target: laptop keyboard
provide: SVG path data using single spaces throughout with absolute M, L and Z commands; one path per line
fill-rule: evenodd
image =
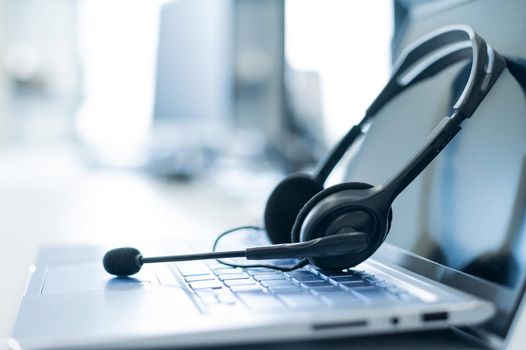
M 405 290 L 363 271 L 352 270 L 342 271 L 322 271 L 309 267 L 289 272 L 284 272 L 263 268 L 237 268 L 229 267 L 213 261 L 207 262 L 183 262 L 174 264 L 186 283 L 188 288 L 193 294 L 202 311 L 207 312 L 218 312 L 243 310 L 274 311 L 341 308 L 390 302 L 413 302 L 420 300 Z

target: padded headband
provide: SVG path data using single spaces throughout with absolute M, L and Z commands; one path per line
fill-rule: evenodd
M 472 61 L 470 75 L 462 93 L 453 107 L 455 111 L 461 113 L 454 113 L 459 123 L 471 116 L 506 65 L 505 60 L 496 52 L 477 34 L 470 27 L 462 25 L 454 25 L 445 27 L 430 33 L 405 48 L 394 65 L 392 76 L 384 88 L 368 108 L 364 117 L 359 124 L 355 125 L 329 153 L 315 172 L 314 178 L 321 183 L 324 183 L 328 176 L 347 150 L 359 136 L 363 134 L 363 129 L 374 115 L 392 99 L 407 88 L 421 81 L 433 76 L 444 69 L 461 60 L 471 57 Z

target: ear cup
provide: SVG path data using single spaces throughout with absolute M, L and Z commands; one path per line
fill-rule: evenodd
M 338 256 L 309 258 L 310 263 L 324 269 L 334 269 L 338 270 L 355 266 L 368 258 L 380 245 L 384 241 L 392 221 L 392 209 L 386 205 L 384 210 L 376 210 L 366 204 L 362 204 L 353 209 L 346 204 L 352 205 L 353 201 L 359 202 L 371 196 L 371 192 L 366 190 L 374 186 L 364 183 L 355 182 L 340 184 L 326 189 L 319 193 L 309 200 L 299 213 L 292 230 L 292 239 L 297 242 L 310 240 L 329 235 L 356 230 L 370 234 L 370 246 L 363 251 L 355 254 Z M 334 205 L 339 200 L 340 204 Z
M 292 227 L 300 211 L 309 200 L 318 193 L 323 190 L 323 185 L 309 175 L 301 174 L 296 174 L 286 178 L 278 184 L 271 194 L 267 202 L 264 214 L 264 221 L 266 230 L 271 242 L 275 244 L 286 243 L 290 243 Z
M 309 200 L 299 212 L 293 225 L 291 236 L 292 242 L 300 242 L 300 237 L 301 227 L 306 217 L 313 207 L 317 204 L 324 198 L 330 195 L 339 191 L 350 189 L 366 189 L 374 187 L 370 184 L 358 182 L 351 182 L 349 183 L 342 183 L 328 188 L 318 193 Z

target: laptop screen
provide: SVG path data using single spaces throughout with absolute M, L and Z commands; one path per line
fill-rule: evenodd
M 418 272 L 423 272 L 422 257 L 438 268 L 430 274 L 433 278 L 495 302 L 498 315 L 485 325 L 486 330 L 504 339 L 524 291 L 526 267 L 526 92 L 515 77 L 506 70 L 470 120 L 463 123 L 463 129 L 426 170 L 397 199 L 393 206 L 393 223 L 387 241 L 401 250 L 402 254 L 415 256 L 415 260 L 405 259 L 406 267 Z M 456 64 L 435 76 L 414 86 L 391 102 L 377 115 L 360 147 L 356 149 L 347 171 L 349 180 L 379 184 L 395 172 L 424 141 L 428 134 L 443 116 L 447 115 L 465 83 L 470 65 L 467 61 Z M 431 30 L 456 21 L 451 11 L 409 22 L 399 39 L 404 46 Z M 494 33 L 484 29 L 489 26 L 467 21 L 495 48 L 508 57 L 513 56 L 513 34 L 504 40 L 505 33 Z M 464 7 L 487 6 L 487 2 L 474 1 L 453 10 L 458 11 Z M 499 18 L 501 10 L 496 10 L 491 14 Z
M 417 185 L 413 206 L 417 207 L 413 215 L 415 222 L 412 233 L 399 225 L 387 241 L 413 253 L 466 275 L 471 276 L 492 293 L 478 295 L 496 302 L 501 318 L 494 319 L 491 329 L 504 336 L 517 303 L 522 296 L 526 265 L 526 98 L 516 82 L 507 71 L 493 93 L 470 121 L 466 123 L 462 131 L 436 160 Z M 399 202 L 398 209 L 404 211 L 403 204 Z M 441 280 L 448 283 L 448 277 L 443 276 Z M 451 91 L 455 93 L 454 83 Z

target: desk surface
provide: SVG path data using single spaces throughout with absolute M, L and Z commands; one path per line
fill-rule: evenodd
M 135 244 L 155 240 L 176 239 L 189 232 L 208 240 L 221 230 L 234 226 L 257 222 L 266 196 L 252 193 L 251 198 L 242 193 L 200 183 L 168 183 L 134 173 L 85 168 L 71 153 L 55 150 L 18 150 L 0 152 L 0 244 L 3 250 L 0 266 L 0 274 L 7 283 L 3 283 L 0 295 L 0 349 L 12 326 L 28 275 L 27 268 L 34 260 L 40 246 L 55 244 L 101 244 L 110 245 Z M 447 331 L 393 336 L 379 335 L 373 337 L 294 344 L 303 349 L 318 349 L 322 347 L 329 349 L 352 348 L 385 348 L 395 346 L 401 348 L 419 348 L 433 344 L 434 348 L 455 348 L 470 349 L 478 347 Z M 292 344 L 271 344 L 274 349 L 290 349 Z M 526 343 L 523 338 L 516 341 L 519 345 Z

